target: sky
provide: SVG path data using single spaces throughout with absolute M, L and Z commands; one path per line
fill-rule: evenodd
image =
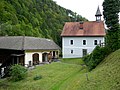
M 90 21 L 95 21 L 96 20 L 95 16 L 98 6 L 99 6 L 101 13 L 103 13 L 103 9 L 102 4 L 104 0 L 52 0 L 54 1 L 59 5 L 67 9 L 69 9 L 73 11 L 74 12 L 75 12 L 80 15 L 86 18 Z M 103 17 L 102 15 L 102 19 L 103 21 Z

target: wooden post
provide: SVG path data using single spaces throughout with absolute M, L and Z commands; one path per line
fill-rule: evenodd
M 0 80 L 2 76 L 2 68 L 0 68 Z
M 17 64 L 19 64 L 19 57 L 17 57 Z
M 86 72 L 86 77 L 87 81 L 89 81 L 88 74 Z

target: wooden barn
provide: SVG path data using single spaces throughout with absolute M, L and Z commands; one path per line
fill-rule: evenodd
M 15 64 L 19 64 L 24 66 L 27 67 L 31 66 L 36 65 L 43 62 L 47 62 L 51 61 L 51 60 L 59 57 L 59 52 L 60 48 L 53 40 L 42 38 L 33 37 L 23 36 L 2 36 L 4 37 L 0 37 L 0 68 L 2 72 L 2 69 L 6 69 L 7 72 L 7 70 L 11 65 Z

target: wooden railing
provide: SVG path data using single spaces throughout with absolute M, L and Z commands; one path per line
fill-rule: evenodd
M 105 47 L 105 42 L 98 44 L 98 46 L 103 47 Z

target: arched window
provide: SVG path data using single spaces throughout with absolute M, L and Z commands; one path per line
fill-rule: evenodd
M 47 53 L 43 53 L 42 56 L 42 62 L 44 62 L 48 61 L 48 54 Z
M 83 40 L 83 45 L 86 45 L 86 40 Z
M 40 54 L 36 53 L 34 54 L 33 55 L 33 65 L 35 65 L 39 64 L 39 55 Z
M 94 40 L 94 45 L 97 45 L 97 40 Z

